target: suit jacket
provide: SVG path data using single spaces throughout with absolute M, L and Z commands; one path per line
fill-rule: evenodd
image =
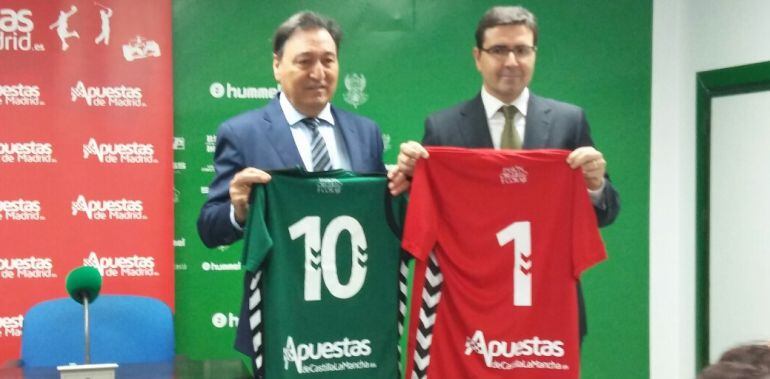
M 571 150 L 583 146 L 593 146 L 589 126 L 582 109 L 573 105 L 537 96 L 531 93 L 528 104 L 528 110 L 525 122 L 525 138 L 523 142 L 523 149 L 553 148 Z M 422 143 L 428 146 L 451 146 L 473 148 L 492 148 L 493 145 L 483 104 L 480 94 L 472 99 L 453 107 L 432 114 L 425 120 L 425 133 Z M 618 193 L 609 180 L 609 176 L 605 176 L 604 202 L 602 207 L 595 207 L 599 227 L 609 225 L 616 219 L 620 209 L 620 201 Z
M 303 164 L 288 124 L 276 97 L 264 107 L 237 115 L 221 124 L 218 130 L 214 162 L 216 174 L 210 186 L 207 200 L 201 209 L 197 224 L 199 234 L 204 244 L 209 247 L 231 244 L 242 237 L 242 232 L 233 227 L 230 220 L 230 209 L 229 184 L 234 175 L 244 168 L 253 167 L 266 171 L 280 169 L 294 168 Z M 331 106 L 336 125 L 341 131 L 353 171 L 361 173 L 386 172 L 382 160 L 383 145 L 381 133 L 377 125 L 367 118 L 349 113 Z

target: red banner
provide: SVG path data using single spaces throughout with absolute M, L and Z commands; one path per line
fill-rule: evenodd
M 171 18 L 171 1 L 107 1 L 5 1 L 0 4 L 0 362 L 18 358 L 23 314 L 38 301 L 65 296 L 64 281 L 69 270 L 85 264 L 97 267 L 104 277 L 102 293 L 143 295 L 159 298 L 173 307 L 173 194 L 172 145 L 173 119 Z

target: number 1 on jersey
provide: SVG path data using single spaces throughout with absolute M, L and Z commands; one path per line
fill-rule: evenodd
M 338 216 L 331 221 L 322 234 L 321 229 L 321 220 L 319 216 L 306 216 L 289 227 L 289 232 L 293 241 L 305 235 L 305 268 L 304 301 L 321 301 L 321 287 L 324 282 L 331 295 L 341 299 L 348 299 L 357 294 L 364 284 L 367 270 L 366 263 L 368 256 L 366 252 L 367 246 L 366 238 L 362 227 L 357 220 L 349 216 Z M 351 257 L 352 261 L 350 278 L 347 284 L 341 284 L 337 275 L 336 256 L 336 247 L 339 234 L 346 230 L 350 235 L 352 252 Z
M 531 234 L 530 221 L 519 221 L 511 224 L 497 233 L 497 239 L 500 246 L 504 246 L 512 242 L 514 246 L 513 252 L 514 256 L 513 281 L 513 300 L 514 306 L 532 306 L 532 279 Z

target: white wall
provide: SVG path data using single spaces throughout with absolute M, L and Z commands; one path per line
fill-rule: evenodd
M 770 286 L 770 255 L 767 248 L 770 244 L 770 235 L 767 231 L 767 215 L 770 211 L 770 172 L 767 168 L 767 163 L 770 159 L 770 151 L 767 147 L 770 137 L 770 90 L 752 93 L 719 97 L 712 100 L 711 119 L 711 173 L 710 194 L 711 200 L 709 234 L 710 273 L 709 352 L 710 360 L 717 360 L 724 351 L 734 346 L 751 341 L 770 340 L 770 304 L 767 293 Z
M 695 373 L 695 299 L 695 120 L 695 74 L 700 71 L 760 62 L 770 60 L 770 23 L 766 22 L 770 10 L 770 0 L 653 0 L 653 64 L 651 130 L 650 251 L 650 370 L 652 378 L 695 378 Z

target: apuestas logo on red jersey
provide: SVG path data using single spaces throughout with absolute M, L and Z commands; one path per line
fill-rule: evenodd
M 72 203 L 71 209 L 73 217 L 83 212 L 89 220 L 147 220 L 148 218 L 143 212 L 143 206 L 142 201 L 138 200 L 121 199 L 117 200 L 87 200 L 84 195 L 80 195 Z
M 17 279 L 28 279 L 51 278 L 56 278 L 57 275 L 54 271 L 54 266 L 51 258 L 41 258 L 33 256 L 25 257 L 0 258 L 0 280 Z
M 476 330 L 472 337 L 467 338 L 465 344 L 465 355 L 477 354 L 482 355 L 486 366 L 494 369 L 509 370 L 521 368 L 534 368 L 556 370 L 568 370 L 569 366 L 565 364 L 551 361 L 544 361 L 543 358 L 560 358 L 565 355 L 564 342 L 560 340 L 552 340 L 542 339 L 537 336 L 517 341 L 500 341 L 494 339 L 487 341 L 482 331 Z M 514 360 L 500 360 L 501 357 Z
M 5 221 L 41 221 L 47 219 L 41 214 L 42 208 L 39 200 L 27 200 L 19 198 L 15 200 L 0 200 L 0 222 Z
M 21 314 L 17 316 L 0 316 L 0 337 L 20 337 L 21 335 L 23 322 L 24 318 Z
M 14 84 L 0 84 L 0 105 L 19 106 L 36 106 L 45 105 L 45 102 L 41 100 L 40 86 L 36 85 L 20 83 Z
M 44 45 L 37 43 L 33 43 L 32 36 L 32 32 L 34 31 L 35 25 L 32 19 L 33 14 L 31 10 L 27 9 L 18 9 L 2 8 L 0 11 L 0 52 L 5 51 L 41 51 L 45 50 Z
M 87 159 L 93 155 L 100 163 L 131 164 L 148 164 L 159 163 L 154 154 L 155 147 L 151 144 L 144 144 L 135 142 L 125 143 L 98 143 L 94 138 L 90 138 L 88 142 L 83 145 L 83 158 Z
M 78 99 L 83 99 L 88 106 L 95 107 L 145 107 L 148 105 L 142 101 L 143 97 L 142 89 L 138 87 L 132 87 L 124 85 L 114 86 L 86 86 L 82 81 L 78 81 L 71 89 L 71 101 L 76 103 Z

